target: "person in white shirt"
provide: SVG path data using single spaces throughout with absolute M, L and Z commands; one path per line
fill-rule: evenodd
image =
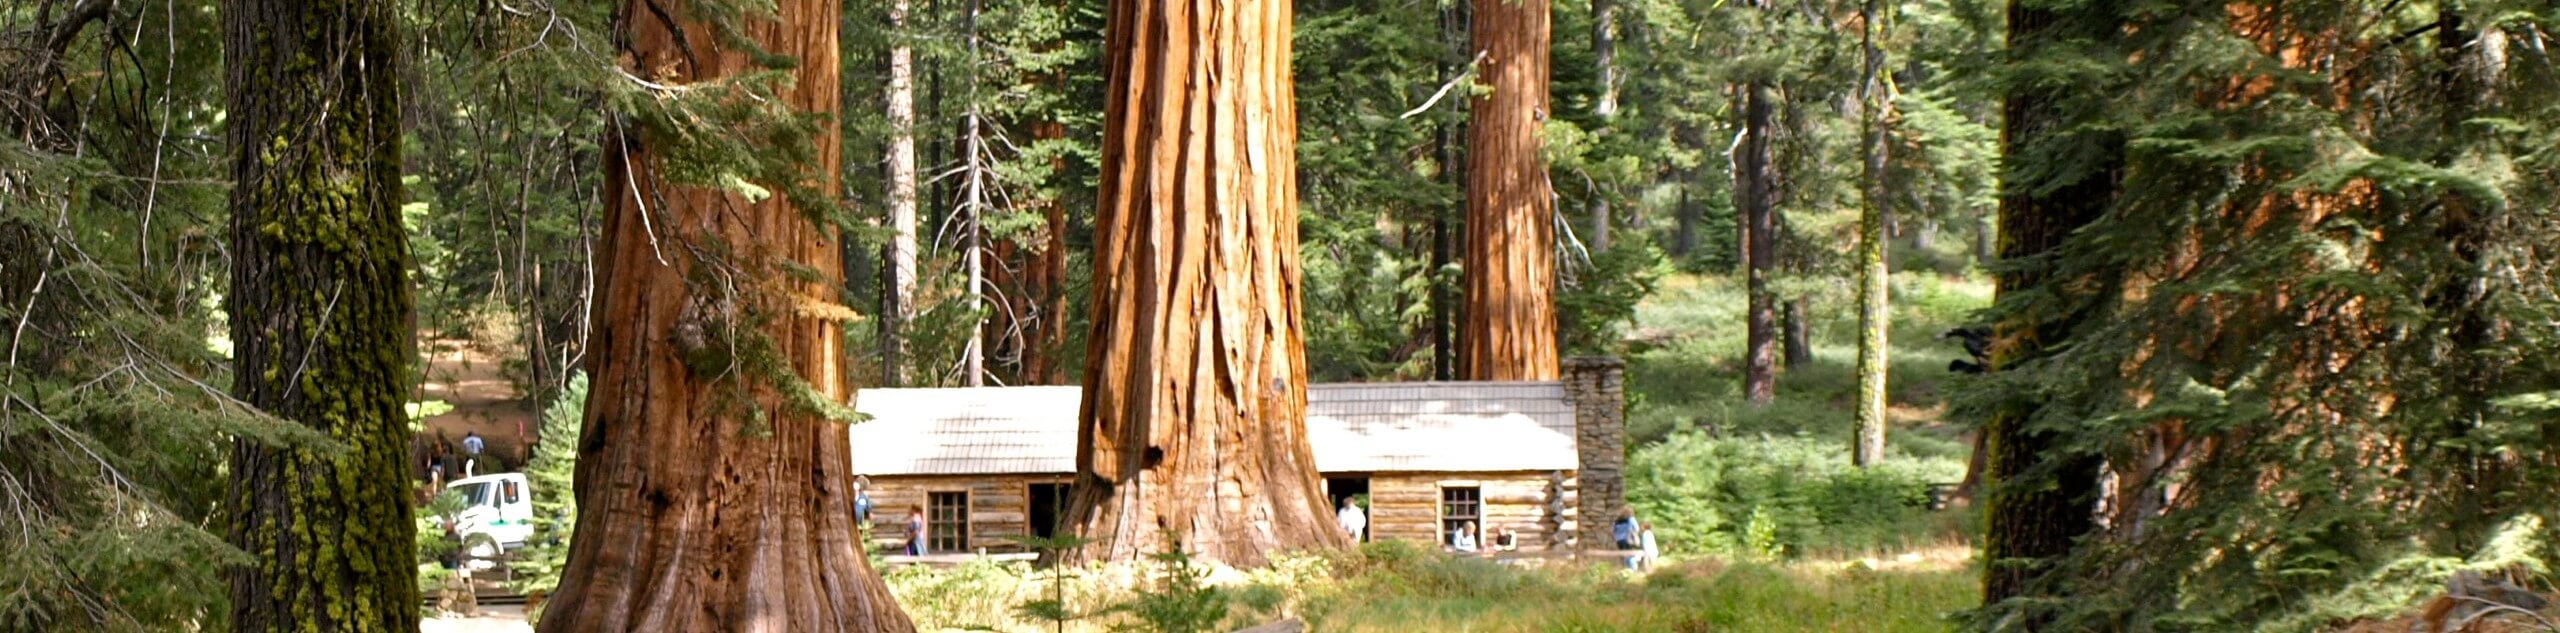
M 465 437 L 462 441 L 462 446 L 466 454 L 464 468 L 466 477 L 476 476 L 476 462 L 484 447 L 484 441 L 474 432 L 467 432 Z
M 1456 551 L 1473 553 L 1479 551 L 1475 522 L 1463 522 L 1458 530 L 1453 534 L 1452 545 Z
M 1640 537 L 1642 553 L 1642 566 L 1644 570 L 1650 571 L 1659 559 L 1659 551 L 1653 530 L 1649 527 L 1641 528 Z
M 1337 515 L 1338 524 L 1344 529 L 1354 543 L 1362 542 L 1367 522 L 1365 515 L 1352 498 L 1347 497 L 1342 500 L 1342 505 Z

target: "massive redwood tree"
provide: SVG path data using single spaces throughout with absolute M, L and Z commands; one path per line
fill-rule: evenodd
M 1281 550 L 1344 546 L 1347 540 L 1333 525 L 1304 430 L 1305 382 L 1295 184 L 1295 119 L 1290 58 L 1291 8 L 1287 0 L 1233 0 L 1217 10 L 1184 0 L 1112 0 L 1107 23 L 1108 75 L 1088 364 L 1078 438 L 1078 479 L 1067 521 L 1092 541 L 1078 554 L 1087 559 L 1127 559 L 1168 548 L 1168 537 L 1197 556 L 1241 566 L 1259 565 Z
M 607 140 L 604 242 L 598 267 L 599 317 L 589 348 L 591 387 L 575 482 L 580 513 L 566 571 L 540 625 L 544 631 L 910 631 L 912 627 L 860 553 L 850 502 L 847 428 L 818 413 L 847 394 L 834 297 L 842 275 L 835 230 L 806 216 L 786 193 L 758 197 L 671 182 L 672 154 L 688 146 L 634 124 Z M 765 68 L 733 43 L 740 37 L 769 53 L 791 57 L 790 82 L 769 96 L 734 93 L 708 97 L 730 103 L 783 103 L 796 112 L 831 115 L 838 110 L 837 1 L 781 0 L 771 15 L 749 13 L 718 29 L 680 2 L 632 0 L 618 19 L 625 70 L 667 99 L 702 98 L 685 91 L 734 89 L 727 81 Z M 812 126 L 800 188 L 764 182 L 772 191 L 834 192 L 840 148 L 831 122 Z
M 1559 376 L 1555 282 L 1555 217 L 1544 163 L 1539 154 L 1539 131 L 1549 114 L 1549 0 L 1475 0 L 1472 5 L 1472 47 L 1479 56 L 1478 81 L 1492 89 L 1471 99 L 1466 153 L 1469 169 L 1463 269 L 1463 306 L 1457 358 L 1459 378 L 1467 380 L 1553 380 Z
M 412 313 L 406 235 L 400 220 L 400 84 L 394 4 L 388 0 L 362 0 L 311 5 L 285 0 L 235 0 L 223 6 L 230 186 L 232 283 L 226 305 L 236 357 L 233 390 L 240 399 L 338 442 L 342 452 L 235 440 L 226 510 L 233 515 L 229 541 L 255 557 L 231 575 L 231 623 L 234 631 L 416 631 L 417 599 L 412 542 L 415 534 L 406 475 L 407 419 L 402 406 L 410 375 Z

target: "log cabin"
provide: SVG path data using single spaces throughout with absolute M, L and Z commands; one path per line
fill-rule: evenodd
M 1449 543 L 1458 524 L 1474 522 L 1487 537 L 1505 526 L 1515 532 L 1521 550 L 1570 550 L 1581 545 L 1608 548 L 1607 522 L 1625 507 L 1620 475 L 1623 461 L 1623 365 L 1613 358 L 1569 358 L 1563 380 L 1539 382 L 1427 382 L 1319 384 L 1308 387 L 1307 433 L 1331 505 L 1355 498 L 1370 516 L 1367 538 Z M 921 510 L 926 515 L 928 552 L 1023 552 L 1015 537 L 1056 535 L 1061 528 L 1074 472 L 1080 388 L 1070 386 L 863 389 L 854 406 L 869 419 L 850 427 L 852 470 L 873 502 L 868 541 L 881 550 L 901 548 L 908 516 Z

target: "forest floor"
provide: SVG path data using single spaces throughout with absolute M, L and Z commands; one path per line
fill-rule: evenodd
M 1978 602 L 1978 572 L 1969 547 L 1959 543 L 1872 558 L 1729 562 L 1718 558 L 1673 559 L 1648 572 L 1629 571 L 1612 561 L 1521 567 L 1439 553 L 1399 542 L 1370 544 L 1358 552 L 1286 561 L 1270 570 L 1209 573 L 1212 589 L 1191 589 L 1108 580 L 1148 577 L 1118 567 L 1083 569 L 1069 574 L 1066 591 L 1070 611 L 1088 615 L 1063 624 L 1025 618 L 1020 608 L 1051 597 L 1051 574 L 1020 563 L 974 562 L 947 569 L 904 567 L 886 573 L 894 594 L 922 631 L 1110 631 L 1136 624 L 1152 600 L 1214 593 L 1210 603 L 1224 605 L 1216 623 L 1198 630 L 1226 631 L 1286 617 L 1301 618 L 1312 631 L 1591 632 L 1945 632 L 1959 628 L 1948 615 Z
M 481 468 L 481 473 L 500 472 L 520 464 L 538 426 L 533 409 L 517 391 L 515 384 L 506 376 L 504 358 L 492 349 L 513 349 L 468 339 L 424 338 L 425 378 L 418 397 L 432 404 L 419 436 L 420 446 L 441 440 L 454 455 L 460 453 L 460 443 L 467 433 L 477 433 L 485 440 L 484 452 L 501 458 L 499 469 Z

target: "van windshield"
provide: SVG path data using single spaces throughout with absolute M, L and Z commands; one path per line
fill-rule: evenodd
M 483 482 L 456 486 L 455 489 L 462 498 L 466 507 L 493 505 L 490 498 L 490 484 Z

